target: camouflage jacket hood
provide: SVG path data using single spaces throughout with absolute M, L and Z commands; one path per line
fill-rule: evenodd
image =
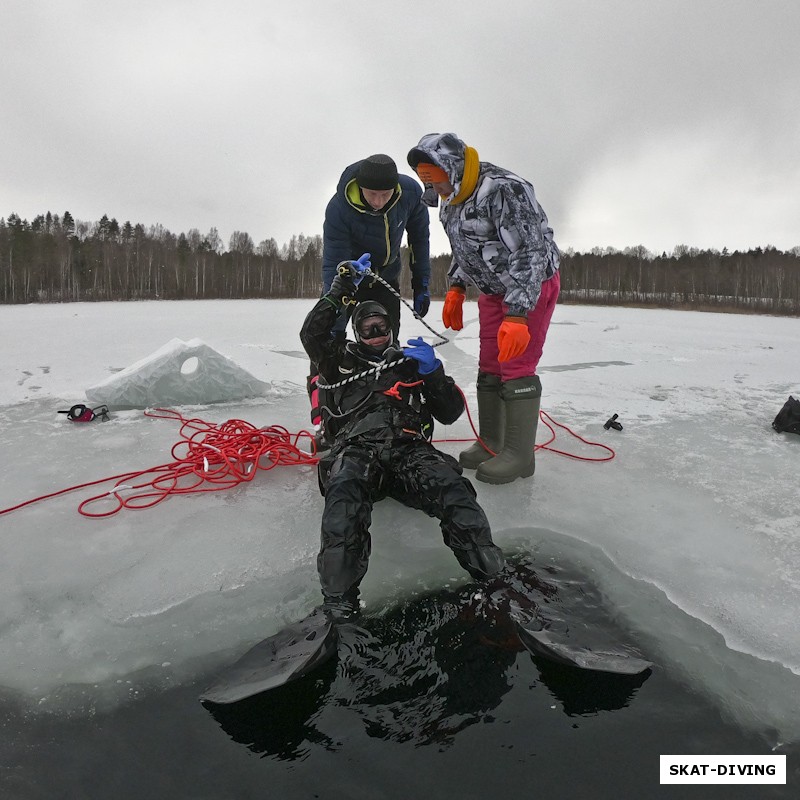
M 502 294 L 511 314 L 523 315 L 535 306 L 541 292 L 542 283 L 555 275 L 559 267 L 560 255 L 545 213 L 536 199 L 533 185 L 513 173 L 488 162 L 480 161 L 477 182 L 473 191 L 458 204 L 450 202 L 459 195 L 465 170 L 467 144 L 453 133 L 424 135 L 409 154 L 409 163 L 416 163 L 415 158 L 420 156 L 444 169 L 454 187 L 453 195 L 441 202 L 439 216 L 451 245 L 453 259 L 449 274 L 452 283 L 461 284 L 472 282 L 483 294 Z
M 418 144 L 409 155 L 409 161 L 411 161 L 411 156 L 415 151 L 426 156 L 428 160 L 445 170 L 457 193 L 464 173 L 465 156 L 467 144 L 451 132 L 442 134 L 433 133 L 423 136 Z

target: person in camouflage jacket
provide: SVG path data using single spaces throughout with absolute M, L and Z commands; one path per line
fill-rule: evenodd
M 560 287 L 560 256 L 546 214 L 538 202 L 532 184 L 512 172 L 480 160 L 476 151 L 453 133 L 424 135 L 408 155 L 408 162 L 427 189 L 426 197 L 438 195 L 441 200 L 439 216 L 451 245 L 450 288 L 444 302 L 443 323 L 454 330 L 463 328 L 463 306 L 468 282 L 479 290 L 480 355 L 477 388 L 480 440 L 459 455 L 461 465 L 476 470 L 476 479 L 497 485 L 533 475 L 535 468 L 535 441 L 541 397 L 541 381 L 536 371 Z

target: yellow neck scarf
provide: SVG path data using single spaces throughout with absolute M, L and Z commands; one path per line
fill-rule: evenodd
M 456 196 L 450 200 L 450 205 L 456 205 L 465 201 L 474 191 L 479 177 L 480 165 L 478 154 L 475 148 L 467 146 L 465 149 L 465 155 L 464 172 L 459 191 Z

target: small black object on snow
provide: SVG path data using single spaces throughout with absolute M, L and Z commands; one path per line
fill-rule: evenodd
M 615 413 L 614 415 L 607 420 L 603 427 L 607 430 L 613 428 L 619 431 L 623 430 L 622 424 L 616 421 L 619 415 Z

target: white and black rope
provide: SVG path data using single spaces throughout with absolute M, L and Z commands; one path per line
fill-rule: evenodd
M 333 384 L 325 384 L 318 380 L 317 384 L 318 388 L 326 390 L 335 389 L 373 373 L 377 376 L 382 371 L 411 359 L 407 355 L 396 359 L 378 364 L 354 374 Z M 430 327 L 407 301 L 403 299 L 399 292 L 380 276 L 368 269 L 364 274 L 379 281 L 407 307 L 413 315 L 426 329 L 440 340 L 431 345 L 435 348 L 448 342 L 450 340 Z

